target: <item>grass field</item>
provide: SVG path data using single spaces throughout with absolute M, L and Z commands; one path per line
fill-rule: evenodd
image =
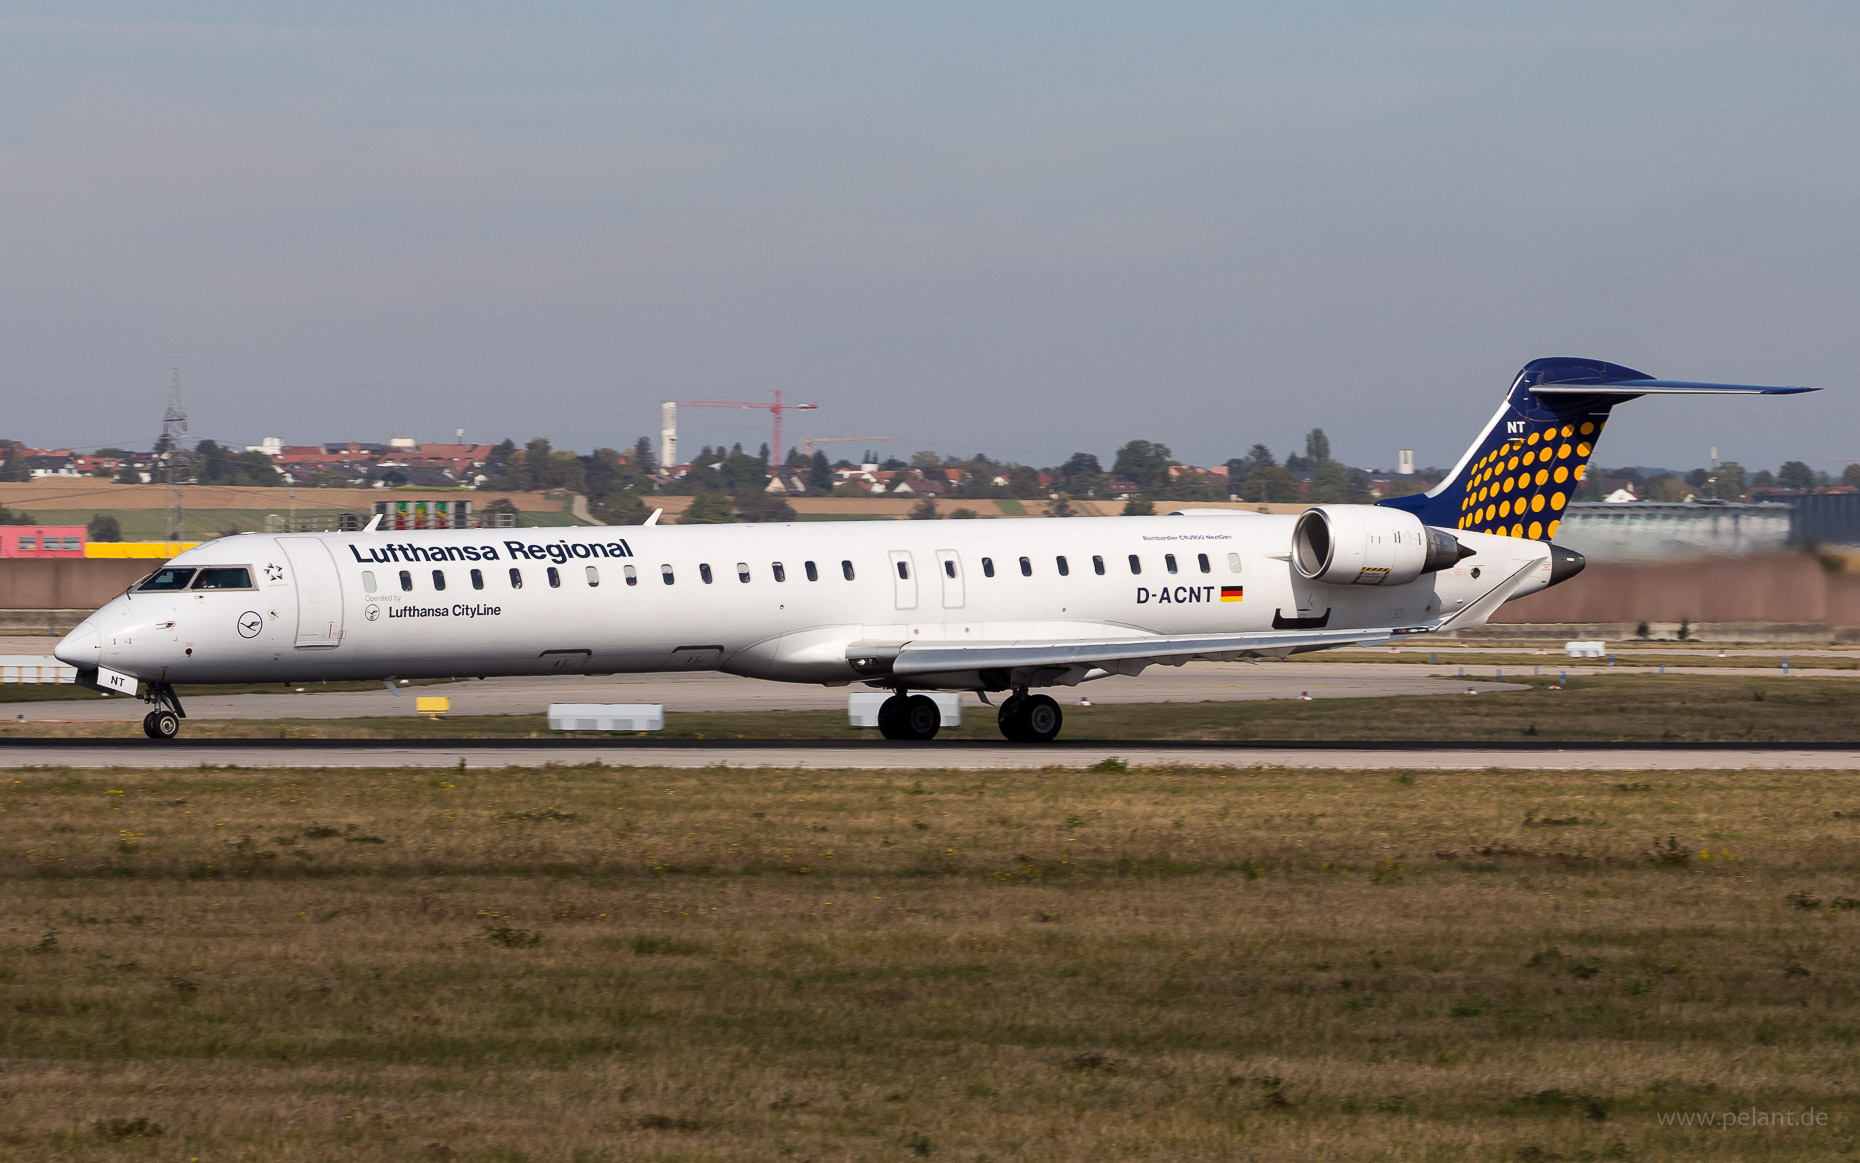
M 1860 741 L 1860 682 L 1845 678 L 1620 674 L 1573 679 L 1565 690 L 1552 690 L 1550 678 L 1520 680 L 1525 689 L 1469 697 L 1459 694 L 1330 700 L 1066 705 L 1063 740 L 1160 740 L 1661 741 L 1822 742 Z M 277 719 L 190 719 L 183 728 L 186 738 L 426 738 L 549 737 L 545 715 L 448 716 L 437 720 L 417 717 L 408 698 L 405 715 L 391 718 L 313 719 L 288 717 L 291 701 L 314 696 L 281 697 Z M 850 729 L 845 711 L 674 712 L 657 738 L 874 739 L 876 731 Z M 140 736 L 140 703 L 124 707 L 120 723 L 0 721 L 0 736 Z M 938 738 L 999 740 L 992 708 L 965 705 L 963 723 Z
M 1230 1160 L 1831 1159 L 1855 1154 L 1860 1060 L 1860 798 L 1848 773 L 1280 772 L 741 772 L 571 767 L 521 771 L 9 772 L 1 798 L 0 1153 L 10 1160 Z M 1827 1125 L 1717 1129 L 1663 1125 L 1663 1116 L 1749 1110 L 1821 1112 Z

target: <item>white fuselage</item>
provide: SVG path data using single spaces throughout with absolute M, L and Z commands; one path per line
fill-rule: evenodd
M 245 566 L 252 588 L 124 593 L 96 613 L 61 643 L 60 654 L 153 683 L 215 683 L 715 669 L 773 680 L 838 684 L 860 679 L 847 659 L 854 643 L 972 643 L 1265 630 L 1280 621 L 1327 618 L 1330 628 L 1419 625 L 1452 615 L 1535 561 L 1542 562 L 1516 595 L 1549 585 L 1550 555 L 1544 543 L 1462 531 L 1454 534 L 1475 556 L 1403 585 L 1327 585 L 1302 580 L 1287 559 L 1295 517 L 1224 512 L 1157 517 L 754 524 L 232 536 L 204 544 L 173 559 L 171 567 Z

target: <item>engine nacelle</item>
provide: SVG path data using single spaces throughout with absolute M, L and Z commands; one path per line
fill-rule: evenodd
M 1475 553 L 1444 530 L 1423 525 L 1417 516 L 1402 510 L 1368 505 L 1319 506 L 1302 514 L 1294 529 L 1292 561 L 1300 577 L 1330 584 L 1378 585 L 1407 583 L 1426 573 L 1442 570 Z

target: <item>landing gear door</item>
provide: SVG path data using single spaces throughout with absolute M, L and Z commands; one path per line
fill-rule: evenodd
M 889 556 L 894 587 L 895 605 L 898 610 L 915 610 L 918 602 L 918 585 L 913 555 L 907 551 L 890 551 Z
M 334 560 L 323 540 L 306 537 L 284 537 L 278 541 L 291 566 L 297 598 L 298 623 L 295 643 L 296 647 L 319 648 L 337 647 L 344 636 L 343 596 Z
M 947 549 L 936 551 L 937 563 L 942 590 L 942 604 L 944 609 L 961 609 L 965 603 L 965 582 L 961 558 L 956 550 Z

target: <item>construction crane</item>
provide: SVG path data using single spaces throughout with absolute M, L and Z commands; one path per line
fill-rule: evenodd
M 185 506 L 183 488 L 187 457 L 188 420 L 182 401 L 182 389 L 176 356 L 172 371 L 168 404 L 163 417 L 162 454 L 160 458 L 166 485 L 167 501 L 165 523 L 165 539 L 178 542 L 185 534 Z
M 773 390 L 773 403 L 722 401 L 666 401 L 662 406 L 662 433 L 664 452 L 662 458 L 669 464 L 676 456 L 675 407 L 688 407 L 749 409 L 771 411 L 773 419 L 773 433 L 769 459 L 771 464 L 779 464 L 784 454 L 782 442 L 782 415 L 783 411 L 817 410 L 820 405 L 812 403 L 794 404 L 783 403 L 781 390 Z
M 897 438 L 888 436 L 884 437 L 856 437 L 852 436 L 832 437 L 816 437 L 809 434 L 802 437 L 800 443 L 802 452 L 807 458 L 812 459 L 815 445 L 820 444 L 839 442 L 858 442 L 867 443 L 889 441 Z

